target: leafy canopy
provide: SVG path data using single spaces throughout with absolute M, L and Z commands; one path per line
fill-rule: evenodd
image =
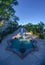
M 8 20 L 12 17 L 15 18 L 15 11 L 13 7 L 14 6 L 18 5 L 18 4 L 17 0 L 0 0 L 0 19 L 1 19 L 5 18 L 3 19 Z

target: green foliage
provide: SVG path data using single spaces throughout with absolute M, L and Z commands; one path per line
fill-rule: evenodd
M 33 24 L 29 23 L 23 26 L 29 31 L 32 30 L 32 25 Z
M 7 30 L 11 31 L 11 32 L 15 31 L 18 27 L 18 23 L 16 22 L 11 22 L 10 20 L 9 27 L 8 25 Z
M 19 5 L 18 4 L 17 0 L 0 0 L 0 23 L 2 22 L 2 20 L 9 22 L 8 23 L 8 27 L 6 29 L 1 32 L 1 29 L 0 30 L 0 37 L 2 38 L 8 34 L 11 33 L 17 29 L 18 25 L 17 21 L 20 19 L 15 15 L 15 10 L 13 6 Z M 0 29 L 2 25 L 3 26 L 2 24 L 0 24 L 0 27 Z M 4 24 L 4 28 L 5 26 L 5 22 Z
M 0 24 L 0 28 L 1 27 L 5 24 Z
M 43 34 L 39 34 L 39 38 L 44 39 L 44 35 Z
M 38 23 L 40 24 L 35 24 L 35 25 L 30 23 L 23 26 L 30 32 L 30 31 L 34 32 L 32 33 L 38 35 L 40 39 L 41 38 L 44 38 L 44 34 L 43 33 L 45 29 L 44 28 L 44 23 L 42 22 Z
M 17 24 L 13 24 L 11 22 L 11 26 L 10 23 L 9 25 L 4 31 L 0 32 L 0 39 L 1 37 L 0 41 L 1 40 L 7 35 L 12 33 L 17 30 L 18 27 Z M 12 26 L 13 25 L 13 28 Z
M 14 17 L 15 17 L 14 13 L 15 15 L 15 9 L 14 11 L 13 4 L 14 6 L 18 5 L 18 4 L 17 0 L 0 0 L 0 18 L 5 18 L 7 20 L 11 19 L 9 18 L 13 16 Z

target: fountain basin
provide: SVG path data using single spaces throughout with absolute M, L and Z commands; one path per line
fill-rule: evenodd
M 26 51 L 26 50 L 34 48 L 33 47 L 33 43 L 31 39 L 29 38 L 26 39 L 22 38 L 17 39 L 16 37 L 16 39 L 12 39 L 10 42 L 10 46 L 9 44 L 10 49 L 15 49 L 21 53 L 25 53 Z

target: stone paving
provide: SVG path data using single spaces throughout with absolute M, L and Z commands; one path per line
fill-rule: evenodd
M 20 57 L 13 53 L 9 51 L 5 50 L 7 46 L 7 41 L 9 38 L 9 36 L 7 36 L 2 42 L 0 45 L 0 65 L 45 65 L 45 40 L 38 39 L 34 39 L 38 42 L 36 43 L 38 47 L 38 51 L 35 51 L 29 54 L 23 59 L 20 58 Z

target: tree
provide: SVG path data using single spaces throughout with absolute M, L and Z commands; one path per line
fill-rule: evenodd
M 30 32 L 32 29 L 32 23 L 29 23 L 23 26 Z
M 15 11 L 13 7 L 14 6 L 18 5 L 18 4 L 17 0 L 0 0 L 0 21 L 1 19 L 10 20 L 11 18 L 15 18 L 16 16 L 15 15 Z
M 19 20 L 17 16 L 16 17 L 15 13 L 16 12 L 13 6 L 19 5 L 18 4 L 17 0 L 0 0 L 0 23 L 2 23 L 2 19 L 3 20 L 9 23 L 9 26 L 11 24 L 11 26 L 14 25 L 13 29 L 14 28 L 15 26 L 15 30 L 16 29 L 18 25 L 17 20 Z M 9 29 L 6 28 L 7 29 L 2 32 L 4 33 L 1 32 L 0 36 L 2 39 L 3 35 L 10 33 L 9 32 L 8 33 Z M 3 25 L 0 25 L 1 30 L 3 28 L 1 26 Z M 11 23 L 9 22 L 13 22 L 15 23 Z M 5 24 L 4 22 L 3 24 Z M 10 31 L 11 30 L 12 30 L 11 28 Z M 2 34 L 2 35 L 1 36 L 1 34 Z
M 42 22 L 41 21 L 38 25 L 38 29 L 40 33 L 43 33 L 44 29 L 44 23 Z
M 44 33 L 43 35 L 44 31 L 44 23 L 42 22 L 41 21 L 38 25 L 38 30 L 40 34 L 39 35 L 40 38 L 44 38 Z

